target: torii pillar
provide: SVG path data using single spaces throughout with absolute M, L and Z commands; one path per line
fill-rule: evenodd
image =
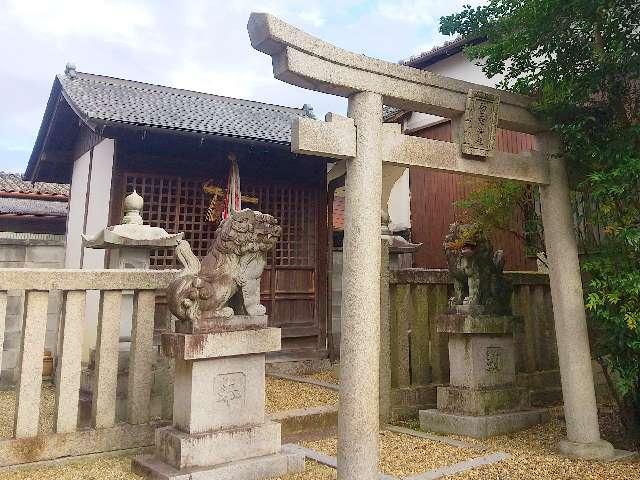
M 566 176 L 562 162 L 546 154 L 551 151 L 547 130 L 530 112 L 531 98 L 375 59 L 343 50 L 305 33 L 269 14 L 252 13 L 248 25 L 252 47 L 271 56 L 275 77 L 293 85 L 349 98 L 349 119 L 331 113 L 325 123 L 306 118 L 295 119 L 292 128 L 292 152 L 347 160 L 343 285 L 340 406 L 338 418 L 338 480 L 373 480 L 377 478 L 378 455 L 380 278 L 380 203 L 383 160 L 403 166 L 413 165 L 486 177 L 511 179 L 540 185 L 543 204 L 543 221 L 550 264 L 550 277 L 567 425 L 567 438 L 559 447 L 566 454 L 586 458 L 605 458 L 613 456 L 613 446 L 600 439 L 576 243 L 573 234 Z M 460 126 L 471 101 L 484 96 L 496 100 L 494 123 L 499 127 L 540 136 L 543 151 L 518 154 L 491 152 L 486 155 L 472 145 L 444 142 L 402 135 L 396 125 L 382 124 L 382 105 L 451 118 L 453 126 Z M 483 125 L 470 138 L 485 136 L 485 110 L 474 113 Z
M 382 192 L 382 97 L 378 93 L 362 92 L 350 96 L 348 102 L 348 112 L 356 128 L 356 156 L 348 162 L 345 189 L 345 228 L 343 254 L 342 314 L 340 356 L 341 362 L 346 368 L 341 369 L 340 406 L 338 417 L 339 436 L 337 456 L 340 479 L 375 479 L 378 474 L 379 387 L 380 305 L 380 276 L 381 254 L 380 231 L 380 199 Z

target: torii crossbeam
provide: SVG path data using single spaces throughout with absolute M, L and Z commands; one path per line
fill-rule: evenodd
M 415 165 L 482 176 L 512 179 L 540 185 L 543 219 L 567 428 L 567 439 L 561 442 L 560 449 L 567 454 L 591 458 L 604 458 L 613 455 L 613 447 L 600 438 L 576 240 L 574 236 L 567 178 L 563 161 L 556 153 L 559 145 L 546 127 L 529 112 L 531 98 L 367 57 L 340 49 L 295 28 L 269 14 L 253 13 L 249 19 L 248 30 L 252 46 L 272 57 L 274 76 L 283 81 L 306 88 L 348 98 L 348 119 L 331 113 L 325 122 L 299 118 L 292 128 L 292 148 L 294 152 L 340 159 L 346 161 L 345 220 L 343 271 L 340 404 L 338 423 L 338 479 L 343 480 L 374 480 L 378 475 L 380 305 L 380 205 L 383 161 L 398 165 Z M 382 124 L 382 104 L 399 108 L 451 118 L 455 142 L 449 143 L 401 135 L 397 125 Z M 492 133 L 498 127 L 536 135 L 537 151 L 516 155 L 492 151 Z

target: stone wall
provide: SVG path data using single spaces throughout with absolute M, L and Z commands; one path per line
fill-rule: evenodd
M 6 232 L 0 232 L 0 268 L 64 268 L 64 235 Z M 7 297 L 7 313 L 5 327 L 5 335 L 0 375 L 0 385 L 9 385 L 15 382 L 15 370 L 17 365 L 21 336 L 24 292 L 9 290 Z M 57 339 L 58 321 L 60 309 L 60 295 L 57 291 L 49 294 L 49 301 L 45 349 L 52 354 L 45 358 L 45 368 L 44 375 L 48 374 L 53 366 L 53 358 L 55 354 Z

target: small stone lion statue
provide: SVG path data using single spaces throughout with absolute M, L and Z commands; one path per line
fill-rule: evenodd
M 476 224 L 461 224 L 455 223 L 450 226 L 449 233 L 445 236 L 444 248 L 450 274 L 454 283 L 454 296 L 450 301 L 450 305 L 471 305 L 484 307 L 484 312 L 504 315 L 511 314 L 511 295 L 512 287 L 503 274 L 504 262 L 504 253 L 501 249 L 494 252 L 492 247 L 481 228 Z
M 229 317 L 235 314 L 264 315 L 267 309 L 260 303 L 260 279 L 266 264 L 266 255 L 276 244 L 281 234 L 281 227 L 273 216 L 248 209 L 244 209 L 233 213 L 221 222 L 215 233 L 213 242 L 202 262 L 200 272 L 181 276 L 172 281 L 167 290 L 168 306 L 172 313 L 181 320 L 198 321 L 204 311 L 214 317 Z M 236 311 L 228 304 L 233 297 Z

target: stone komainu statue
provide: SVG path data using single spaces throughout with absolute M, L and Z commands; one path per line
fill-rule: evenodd
M 232 213 L 229 217 L 221 222 L 215 233 L 213 243 L 202 262 L 200 272 L 196 274 L 188 274 L 175 279 L 169 286 L 167 292 L 169 308 L 173 314 L 181 320 L 198 321 L 203 313 L 213 317 L 229 317 L 235 314 L 263 315 L 267 309 L 260 303 L 260 279 L 266 263 L 266 255 L 276 244 L 281 234 L 281 227 L 273 216 L 248 209 Z M 228 305 L 231 299 L 236 310 Z
M 504 259 L 504 254 L 501 249 L 494 252 L 490 243 L 477 224 L 459 224 L 455 223 L 450 226 L 449 232 L 445 238 L 444 247 L 449 269 L 454 285 L 454 295 L 450 303 L 454 305 L 466 305 L 483 306 L 485 313 L 492 313 L 506 315 L 511 314 L 511 296 L 512 288 L 510 283 L 503 275 Z

